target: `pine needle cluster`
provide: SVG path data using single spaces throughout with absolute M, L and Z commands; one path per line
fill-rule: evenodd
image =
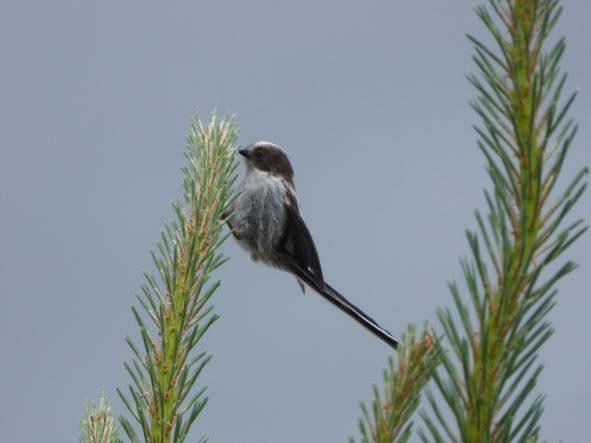
M 141 429 L 141 439 L 129 420 L 121 415 L 120 422 L 131 442 L 180 443 L 184 441 L 192 425 L 208 401 L 204 388 L 194 389 L 199 376 L 212 357 L 198 347 L 199 341 L 219 316 L 212 313 L 213 306 L 208 304 L 221 281 L 211 282 L 211 274 L 227 260 L 219 251 L 219 247 L 229 234 L 224 229 L 224 212 L 234 197 L 232 186 L 236 178 L 236 152 L 237 126 L 229 116 L 219 121 L 214 114 L 210 122 L 204 125 L 198 118 L 193 119 L 186 152 L 187 164 L 183 169 L 184 204 L 173 203 L 176 220 L 166 225 L 152 257 L 158 272 L 158 277 L 145 273 L 145 282 L 136 296 L 141 308 L 132 307 L 133 315 L 141 333 L 141 345 L 137 346 L 131 339 L 126 338 L 135 358 L 125 366 L 133 382 L 128 388 L 130 397 L 118 389 L 120 397 Z

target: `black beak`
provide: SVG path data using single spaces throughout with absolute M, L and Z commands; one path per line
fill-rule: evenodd
M 250 154 L 249 155 L 249 151 L 245 149 L 240 149 L 238 152 L 239 154 L 248 159 Z

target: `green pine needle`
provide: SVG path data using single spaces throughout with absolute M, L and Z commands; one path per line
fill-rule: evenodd
M 80 443 L 121 443 L 118 433 L 118 427 L 107 398 L 104 395 L 100 397 L 98 408 L 94 402 L 90 403 L 85 403 L 84 408 L 84 415 L 81 420 L 79 425 L 81 433 L 79 440 Z
M 415 326 L 409 324 L 406 335 L 404 334 L 398 350 L 398 358 L 395 366 L 393 358 L 389 358 L 388 367 L 383 373 L 384 385 L 382 395 L 377 386 L 373 386 L 372 417 L 365 404 L 361 404 L 363 418 L 359 420 L 359 428 L 361 436 L 360 443 L 406 443 L 412 434 L 412 423 L 411 419 L 419 404 L 419 398 L 421 390 L 430 378 L 430 367 L 435 367 L 438 363 L 438 357 L 433 345 L 434 336 L 426 325 L 417 338 Z
M 120 417 L 121 425 L 131 441 L 136 442 L 141 431 L 143 441 L 164 443 L 185 441 L 191 427 L 208 401 L 204 387 L 195 392 L 198 377 L 211 359 L 202 349 L 197 352 L 201 338 L 220 316 L 212 313 L 213 307 L 208 304 L 213 294 L 220 286 L 220 282 L 210 282 L 211 275 L 227 258 L 217 251 L 227 236 L 223 228 L 226 208 L 235 196 L 232 186 L 236 178 L 236 143 L 238 127 L 228 115 L 220 120 L 213 114 L 209 123 L 204 123 L 196 116 L 192 121 L 185 156 L 188 164 L 182 168 L 183 176 L 184 202 L 172 204 L 176 220 L 165 225 L 156 249 L 151 253 L 158 277 L 145 273 L 146 283 L 140 286 L 141 292 L 135 295 L 142 308 L 132 307 L 133 316 L 140 330 L 141 347 L 126 339 L 135 358 L 124 366 L 134 383 L 128 386 L 129 395 L 118 389 L 118 393 L 133 418 L 141 426 L 138 433 L 126 418 Z
M 539 434 L 539 420 L 543 411 L 543 397 L 532 398 L 542 366 L 537 361 L 537 352 L 554 332 L 546 317 L 556 302 L 556 283 L 577 267 L 569 261 L 561 265 L 556 261 L 588 228 L 580 220 L 565 227 L 561 226 L 586 188 L 587 169 L 583 169 L 559 196 L 553 194 L 567 154 L 578 128 L 567 116 L 576 94 L 562 99 L 566 76 L 560 72 L 559 64 L 566 46 L 563 38 L 546 50 L 547 39 L 562 11 L 558 0 L 489 0 L 489 8 L 481 6 L 475 10 L 491 36 L 490 45 L 469 35 L 475 51 L 473 59 L 480 74 L 467 77 L 479 95 L 472 106 L 482 123 L 476 129 L 479 147 L 485 156 L 493 189 L 485 192 L 489 212 L 487 218 L 476 212 L 478 232 L 467 232 L 472 259 L 462 259 L 461 264 L 471 306 L 465 303 L 458 285 L 452 281 L 450 288 L 455 304 L 455 313 L 448 309 L 437 311 L 445 339 L 434 344 L 442 363 L 442 371 L 431 366 L 433 379 L 443 403 L 428 391 L 428 398 L 432 413 L 422 412 L 426 430 L 419 432 L 422 440 L 477 442 L 536 441 Z

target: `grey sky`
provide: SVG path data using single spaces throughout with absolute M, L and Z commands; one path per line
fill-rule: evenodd
M 75 442 L 83 401 L 96 399 L 104 389 L 119 412 L 124 410 L 113 389 L 129 382 L 121 363 L 131 355 L 122 338 L 136 333 L 129 308 L 144 269 L 151 269 L 149 253 L 165 220 L 172 219 L 171 201 L 180 196 L 180 171 L 189 115 L 198 109 L 205 117 L 214 108 L 235 113 L 241 128 L 241 143 L 267 138 L 285 147 L 294 165 L 303 214 L 316 240 L 327 280 L 397 335 L 410 322 L 435 321 L 435 308 L 452 302 L 445 283 L 460 274 L 458 258 L 468 252 L 463 229 L 474 226 L 473 209 L 483 205 L 482 189 L 488 182 L 470 125 L 477 121 L 467 102 L 475 95 L 463 76 L 473 70 L 466 32 L 482 35 L 483 30 L 473 11 L 476 1 L 365 1 L 361 2 L 271 1 L 150 2 L 0 1 L 0 293 L 3 301 L 0 311 L 0 428 L 5 442 Z M 255 264 L 230 241 L 223 248 L 233 258 L 219 274 L 224 285 L 215 298 L 216 308 L 223 316 L 206 338 L 206 347 L 215 357 L 203 376 L 212 399 L 195 427 L 195 436 L 208 433 L 214 442 L 337 442 L 357 433 L 358 401 L 370 398 L 371 384 L 381 379 L 389 348 L 313 294 L 301 295 L 294 279 Z M 552 315 L 557 332 L 541 353 L 546 366 L 538 388 L 547 395 L 542 434 L 550 441 L 583 441 L 588 438 L 591 356 L 589 352 L 591 293 L 591 238 L 588 234 L 569 253 L 582 267 L 560 285 L 559 303 Z M 567 88 L 581 91 L 572 111 L 582 126 L 562 176 L 568 177 L 591 160 L 591 63 L 588 0 L 569 0 L 557 30 L 569 39 L 563 66 L 571 72 Z M 591 217 L 591 200 L 588 194 L 575 212 Z

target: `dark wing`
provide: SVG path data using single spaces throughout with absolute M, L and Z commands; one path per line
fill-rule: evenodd
M 300 214 L 297 199 L 293 193 L 288 189 L 285 204 L 287 217 L 286 230 L 282 244 L 284 250 L 301 269 L 309 270 L 318 284 L 323 285 L 324 283 L 319 257 L 312 237 L 307 227 Z

